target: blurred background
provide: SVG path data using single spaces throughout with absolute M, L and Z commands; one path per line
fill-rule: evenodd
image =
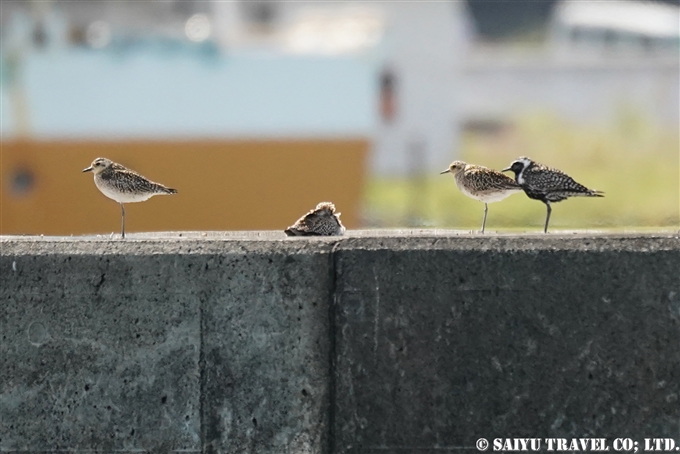
M 439 175 L 455 158 L 501 170 L 521 155 L 563 170 L 586 186 L 607 192 L 605 199 L 572 199 L 554 206 L 550 229 L 677 229 L 680 225 L 680 1 L 584 1 L 570 0 L 518 1 L 382 2 L 186 1 L 2 0 L 0 23 L 1 194 L 0 234 L 73 234 L 118 232 L 120 206 L 101 195 L 84 169 L 99 155 L 121 163 L 154 180 L 179 190 L 179 194 L 126 205 L 128 231 L 189 230 L 284 229 L 320 201 L 334 201 L 347 228 L 404 227 L 480 229 L 484 205 L 461 194 L 450 175 Z M 546 207 L 519 193 L 490 207 L 487 230 L 541 231 Z

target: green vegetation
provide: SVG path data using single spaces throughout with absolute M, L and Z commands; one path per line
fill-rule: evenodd
M 629 110 L 624 110 L 611 125 L 575 125 L 546 114 L 536 115 L 519 119 L 513 127 L 494 134 L 465 133 L 462 141 L 460 159 L 500 170 L 519 156 L 528 156 L 539 162 L 562 170 L 587 187 L 605 192 L 605 198 L 572 198 L 554 205 L 550 226 L 553 231 L 561 229 L 599 229 L 614 230 L 658 228 L 671 229 L 680 227 L 680 138 L 677 130 L 659 128 Z M 372 227 L 432 227 L 476 230 L 480 228 L 484 209 L 484 203 L 466 197 L 458 190 L 451 175 L 434 175 L 417 178 L 372 179 L 368 184 L 364 196 L 366 225 Z M 545 220 L 546 206 L 519 193 L 500 202 L 489 204 L 487 228 L 490 232 L 499 229 L 540 231 Z M 448 166 L 449 162 L 442 162 L 442 171 Z

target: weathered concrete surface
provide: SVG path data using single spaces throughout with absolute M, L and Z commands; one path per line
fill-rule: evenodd
M 287 239 L 279 232 L 131 234 L 129 239 L 5 237 L 0 241 L 0 452 L 51 452 L 57 450 L 118 452 L 321 453 L 435 453 L 473 449 L 476 438 L 513 437 L 671 437 L 680 443 L 680 243 L 678 234 L 638 235 L 567 234 L 563 235 L 482 236 L 439 231 L 353 232 L 344 239 Z
M 271 244 L 258 244 L 259 253 L 248 252 L 226 257 L 219 255 L 208 259 L 204 266 L 207 270 L 214 267 L 215 271 L 204 276 L 201 287 L 203 351 L 203 372 L 201 396 L 203 412 L 203 449 L 207 452 L 234 453 L 322 453 L 327 446 L 329 394 L 329 325 L 328 308 L 331 283 L 329 245 L 298 244 L 292 247 L 289 243 L 276 247 Z
M 327 445 L 329 363 L 328 312 L 330 243 L 277 242 L 117 241 L 62 241 L 28 239 L 3 241 L 0 268 L 2 275 L 0 322 L 2 341 L 0 348 L 0 451 L 100 450 L 104 452 L 150 450 L 157 452 L 287 453 L 294 446 L 301 452 L 322 452 Z
M 347 240 L 336 249 L 335 348 L 334 453 L 434 453 L 465 450 L 476 453 L 475 442 L 480 437 L 609 437 L 610 446 L 615 437 L 631 437 L 643 444 L 643 437 L 680 437 L 680 241 L 671 235 L 667 239 L 598 237 L 486 238 L 395 239 Z

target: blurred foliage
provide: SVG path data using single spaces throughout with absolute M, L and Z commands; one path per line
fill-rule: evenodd
M 663 129 L 651 123 L 631 109 L 623 107 L 610 125 L 575 125 L 545 113 L 526 116 L 494 133 L 464 133 L 459 159 L 500 170 L 520 156 L 527 156 L 546 165 L 560 169 L 585 186 L 606 192 L 604 198 L 573 198 L 554 204 L 550 225 L 551 229 L 599 229 L 614 230 L 656 228 L 677 229 L 680 225 L 680 139 L 677 129 Z M 368 227 L 430 227 L 478 230 L 481 226 L 484 204 L 463 195 L 457 188 L 451 174 L 435 175 L 416 178 L 375 178 L 369 181 L 365 193 L 365 222 Z M 517 193 L 502 201 L 490 204 L 486 230 L 505 229 L 527 231 L 541 231 L 547 211 L 544 204 Z M 442 171 L 448 167 L 448 163 L 442 163 Z

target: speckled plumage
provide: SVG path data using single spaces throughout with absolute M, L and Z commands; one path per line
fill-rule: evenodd
M 168 188 L 161 184 L 153 182 L 120 164 L 111 161 L 105 158 L 97 158 L 92 162 L 91 166 L 83 170 L 83 172 L 93 172 L 95 185 L 105 196 L 116 201 L 121 204 L 122 214 L 122 237 L 125 238 L 125 216 L 124 203 L 131 203 L 145 201 L 155 195 L 172 194 L 178 192 L 174 189 Z
M 339 236 L 344 234 L 345 229 L 339 218 L 340 213 L 336 213 L 334 204 L 329 202 L 321 202 L 313 209 L 299 219 L 291 226 L 284 231 L 289 236 Z
M 514 171 L 515 179 L 529 198 L 542 201 L 547 207 L 547 214 L 544 232 L 547 232 L 548 225 L 551 212 L 550 202 L 558 202 L 574 196 L 603 197 L 603 192 L 590 189 L 576 182 L 572 177 L 561 171 L 536 162 L 527 157 L 521 157 L 512 162 L 510 166 L 502 171 Z
M 457 186 L 462 193 L 471 198 L 484 202 L 485 206 L 484 217 L 481 232 L 484 233 L 486 220 L 488 209 L 488 203 L 500 201 L 516 192 L 522 191 L 520 186 L 511 178 L 498 171 L 483 166 L 468 164 L 462 161 L 455 161 L 445 170 L 440 174 L 449 173 L 453 174 Z

